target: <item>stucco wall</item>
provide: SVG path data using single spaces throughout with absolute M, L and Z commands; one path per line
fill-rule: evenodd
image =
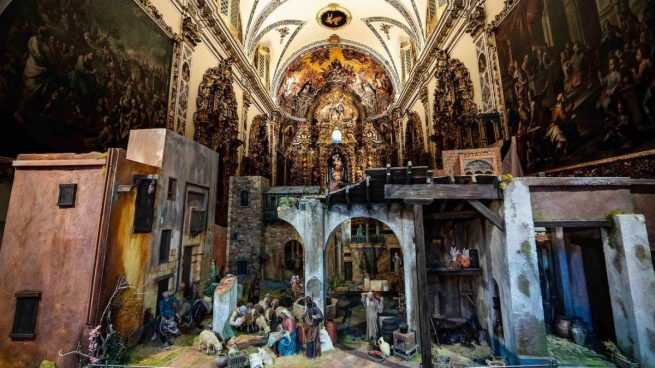
M 90 300 L 95 261 L 98 229 L 100 224 L 102 201 L 105 188 L 104 163 L 92 166 L 51 166 L 18 168 L 16 172 L 9 207 L 5 234 L 0 254 L 0 297 L 3 301 L 0 305 L 0 332 L 0 367 L 29 367 L 43 359 L 55 360 L 59 367 L 71 367 L 74 362 L 72 358 L 59 358 L 56 352 L 74 349 L 84 331 Z M 9 336 L 12 329 L 16 304 L 15 294 L 19 291 L 36 291 L 41 293 L 34 341 L 12 341 Z M 59 184 L 76 183 L 77 187 L 75 206 L 71 208 L 58 208 Z M 65 155 L 74 160 L 81 157 L 98 158 L 98 153 L 79 156 Z M 50 160 L 63 155 L 49 155 Z

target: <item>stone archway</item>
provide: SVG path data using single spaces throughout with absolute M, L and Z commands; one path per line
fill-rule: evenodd
M 305 260 L 304 279 L 305 284 L 312 279 L 318 279 L 320 283 L 320 296 L 314 301 L 323 310 L 326 295 L 325 264 L 325 251 L 330 235 L 339 225 L 348 220 L 359 217 L 370 218 L 377 220 L 388 226 L 400 242 L 403 257 L 407 323 L 411 329 L 416 326 L 417 317 L 414 305 L 418 295 L 417 288 L 416 259 L 414 236 L 414 221 L 412 209 L 396 202 L 388 207 L 386 203 L 373 204 L 369 206 L 361 204 L 353 204 L 349 210 L 345 204 L 333 204 L 329 209 L 322 203 L 315 199 L 301 199 L 296 206 L 286 206 L 278 208 L 278 217 L 292 225 L 301 236 L 304 247 Z

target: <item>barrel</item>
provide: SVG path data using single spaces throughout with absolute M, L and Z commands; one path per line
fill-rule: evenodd
M 381 334 L 385 341 L 392 345 L 393 339 L 393 332 L 398 329 L 399 321 L 397 318 L 387 318 L 382 321 L 382 326 L 380 334 Z
M 325 322 L 325 327 L 332 341 L 333 345 L 337 343 L 337 327 L 336 322 L 332 320 L 329 320 Z

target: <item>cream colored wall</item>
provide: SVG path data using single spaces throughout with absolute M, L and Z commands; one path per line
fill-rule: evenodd
M 191 70 L 187 117 L 186 122 L 186 136 L 192 138 L 194 134 L 194 121 L 193 117 L 196 110 L 196 100 L 198 96 L 198 88 L 206 71 L 209 69 L 217 66 L 219 62 L 227 57 L 228 53 L 219 42 L 213 39 L 215 37 L 206 29 L 202 31 L 207 37 L 195 46 L 191 63 Z M 246 126 L 249 127 L 253 117 L 259 114 L 266 114 L 255 101 L 252 102 L 247 112 L 244 117 L 243 104 L 244 86 L 241 85 L 242 76 L 235 66 L 232 67 L 234 74 L 233 86 L 238 104 L 237 112 L 239 120 L 239 128 L 241 137 L 247 138 L 247 129 L 243 133 L 244 125 L 244 118 L 247 123 Z M 181 27 L 183 16 L 173 0 L 153 0 L 152 3 L 162 15 L 165 22 L 172 27 L 174 32 L 178 33 L 181 31 Z M 256 100 L 257 98 L 255 93 L 251 93 L 252 98 Z

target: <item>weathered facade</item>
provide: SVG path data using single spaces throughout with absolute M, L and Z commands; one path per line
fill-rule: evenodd
M 217 167 L 217 153 L 164 129 L 133 131 L 127 151 L 112 148 L 108 153 L 35 155 L 22 155 L 14 163 L 16 173 L 9 213 L 8 235 L 4 238 L 0 261 L 5 265 L 0 273 L 7 302 L 3 306 L 5 315 L 15 317 L 2 319 L 3 330 L 16 332 L 15 320 L 32 321 L 33 325 L 22 326 L 30 332 L 8 334 L 0 340 L 0 365 L 10 367 L 24 367 L 44 359 L 55 360 L 61 367 L 74 366 L 76 361 L 73 357 L 59 358 L 56 352 L 76 349 L 77 344 L 96 324 L 119 278 L 124 277 L 132 288 L 124 293 L 122 306 L 115 316 L 115 327 L 122 333 L 136 332 L 133 338 L 140 338 L 139 327 L 149 318 L 154 318 L 158 296 L 164 290 L 174 291 L 182 281 L 199 289 L 199 282 L 207 278 L 214 247 L 212 240 L 213 206 L 216 174 L 204 167 Z M 24 296 L 37 298 L 36 315 L 26 315 L 15 303 Z M 72 204 L 61 204 L 60 185 L 75 184 Z M 17 259 L 22 265 L 17 272 Z

